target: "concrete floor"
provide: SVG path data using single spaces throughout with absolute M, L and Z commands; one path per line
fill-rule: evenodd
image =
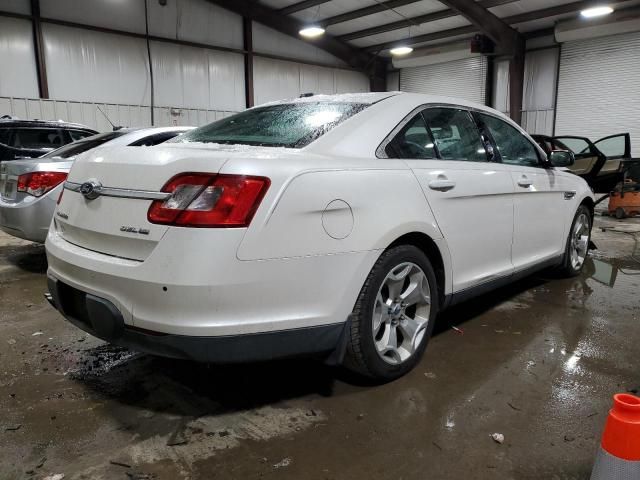
M 638 353 L 640 310 L 640 264 L 630 257 L 634 249 L 640 258 L 640 248 L 629 234 L 603 233 L 596 227 L 593 238 L 600 249 L 592 253 L 582 277 L 569 280 L 534 277 L 444 313 L 424 358 L 412 374 L 384 386 L 368 386 L 344 373 L 310 361 L 292 361 L 240 367 L 219 367 L 155 358 L 108 346 L 70 326 L 44 300 L 46 262 L 43 247 L 0 235 L 0 479 L 40 478 L 62 472 L 66 479 L 363 479 L 587 479 L 613 393 L 640 389 L 640 360 Z M 608 225 L 640 232 L 640 220 L 622 222 L 598 216 L 596 226 Z M 505 441 L 500 445 L 489 438 L 492 433 L 504 433 Z M 449 328 L 457 324 L 464 334 Z

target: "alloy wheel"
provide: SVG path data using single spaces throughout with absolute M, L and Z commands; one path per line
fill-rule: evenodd
M 375 300 L 372 321 L 372 333 L 377 353 L 385 362 L 395 365 L 401 364 L 411 357 L 421 344 L 429 321 L 431 306 L 431 297 L 429 283 L 424 271 L 417 264 L 406 262 L 396 266 L 389 271 L 382 283 Z
M 586 213 L 581 213 L 577 218 L 571 235 L 570 254 L 571 265 L 574 270 L 579 270 L 582 266 L 586 258 L 588 249 L 590 228 L 590 221 Z

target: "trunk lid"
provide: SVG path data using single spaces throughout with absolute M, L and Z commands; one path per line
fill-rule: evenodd
M 230 145 L 176 143 L 144 148 L 136 147 L 105 147 L 78 157 L 69 174 L 68 181 L 78 185 L 90 181 L 99 183 L 105 188 L 157 193 L 174 176 L 187 172 L 218 173 L 228 158 L 246 156 L 250 150 L 255 157 L 256 150 L 266 150 L 259 147 L 241 147 Z M 54 225 L 59 234 L 70 243 L 94 251 L 118 257 L 142 261 L 148 257 L 169 227 L 150 223 L 146 217 L 152 200 L 148 199 L 117 197 L 101 195 L 89 201 L 79 192 L 66 188 L 56 212 Z

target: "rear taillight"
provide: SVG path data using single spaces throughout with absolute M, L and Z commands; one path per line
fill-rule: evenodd
M 185 173 L 174 177 L 163 187 L 162 191 L 173 194 L 167 199 L 154 201 L 148 210 L 148 219 L 150 223 L 195 227 L 247 227 L 256 211 L 270 184 L 269 178 L 237 175 L 217 175 L 198 173 Z
M 19 176 L 17 184 L 17 192 L 23 192 L 36 197 L 40 197 L 64 181 L 67 177 L 67 173 L 63 172 L 31 172 Z

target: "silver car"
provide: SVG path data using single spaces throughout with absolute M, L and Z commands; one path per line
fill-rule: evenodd
M 14 236 L 35 242 L 44 243 L 64 182 L 76 156 L 91 149 L 109 146 L 153 146 L 171 139 L 193 127 L 157 127 L 137 129 L 129 128 L 91 136 L 64 146 L 36 159 L 3 162 L 0 166 L 0 229 Z

